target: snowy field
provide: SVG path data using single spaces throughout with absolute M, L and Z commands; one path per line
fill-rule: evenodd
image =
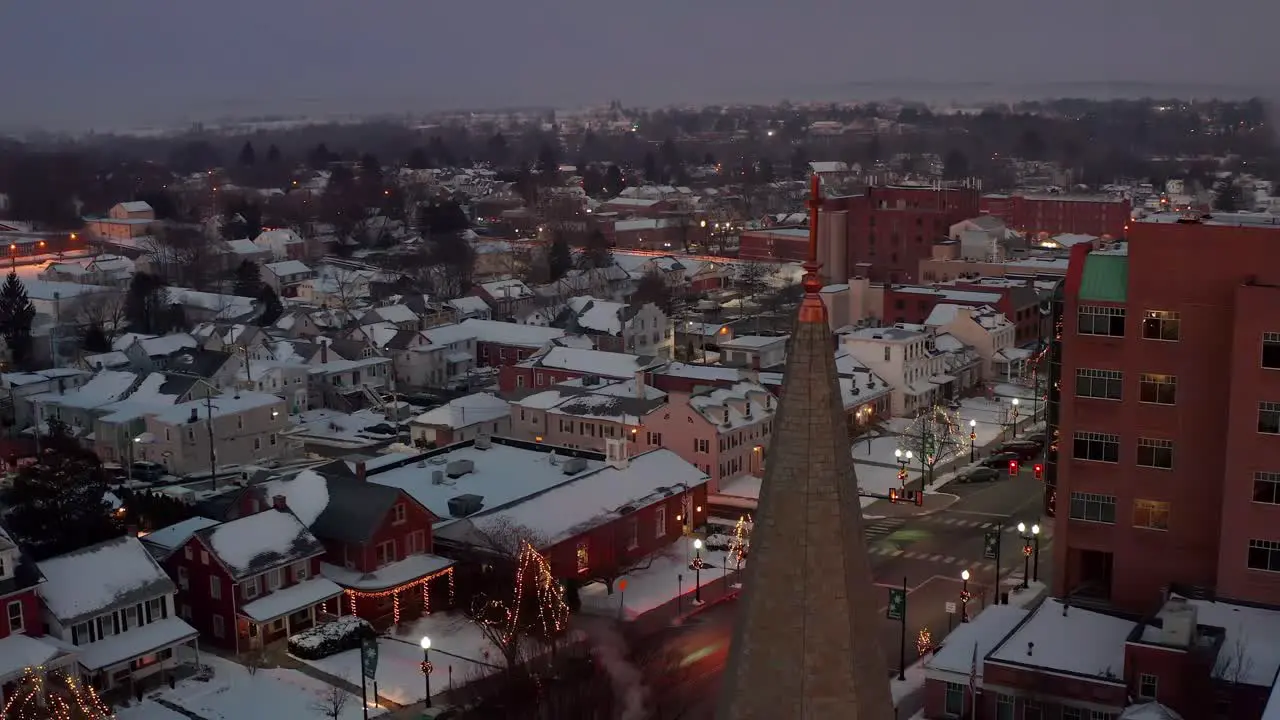
M 247 718 L 270 718 L 274 720 L 308 720 L 327 716 L 322 707 L 330 690 L 330 685 L 294 670 L 274 669 L 260 669 L 253 675 L 243 666 L 207 653 L 201 653 L 200 662 L 213 670 L 213 676 L 208 682 L 191 679 L 180 682 L 174 690 L 166 688 L 151 693 L 139 704 L 120 710 L 117 715 L 119 720 L 175 720 L 184 716 L 156 702 L 155 697 L 164 700 L 207 720 L 243 720 Z M 355 720 L 363 717 L 358 698 L 348 695 L 339 720 Z M 370 708 L 370 714 L 381 711 Z
M 424 635 L 431 639 L 430 658 L 434 668 L 431 680 L 433 697 L 446 692 L 453 686 L 459 686 L 492 673 L 501 662 L 499 651 L 482 633 L 476 625 L 461 614 L 439 612 L 396 628 L 394 637 L 379 637 L 379 659 L 377 671 L 377 689 L 379 696 L 403 705 L 421 701 L 425 695 L 425 683 L 421 672 L 422 652 L 419 642 Z M 359 680 L 359 650 L 352 650 L 321 659 L 302 661 L 327 674 Z

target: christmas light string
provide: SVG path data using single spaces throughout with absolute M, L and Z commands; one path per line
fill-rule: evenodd
M 393 600 L 393 621 L 398 624 L 400 620 L 400 591 L 411 590 L 420 586 L 423 594 L 424 615 L 429 613 L 429 582 L 441 576 L 447 576 L 449 580 L 449 588 L 450 602 L 452 603 L 454 588 L 453 566 L 443 570 L 396 587 L 391 589 L 379 591 L 363 591 L 352 589 L 345 590 L 351 614 L 357 615 L 357 599 L 379 599 L 391 596 Z
M 73 678 L 58 670 L 49 675 L 62 681 L 56 686 L 46 680 L 44 666 L 24 668 L 24 674 L 16 684 L 19 689 L 0 712 L 0 716 L 8 720 L 107 720 L 114 720 L 115 716 L 101 700 L 92 686 L 83 686 Z
M 486 618 L 485 624 L 498 629 L 504 646 L 508 646 L 520 636 L 526 589 L 532 584 L 533 597 L 538 607 L 538 622 L 545 637 L 550 638 L 560 633 L 567 626 L 569 611 L 563 597 L 563 589 L 552 573 L 549 563 L 530 543 L 524 542 L 519 553 L 515 580 L 514 595 L 509 606 L 497 600 L 489 602 L 481 616 Z

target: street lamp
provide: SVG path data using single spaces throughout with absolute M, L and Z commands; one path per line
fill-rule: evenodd
M 961 572 L 962 588 L 960 595 L 961 607 L 961 623 L 968 623 L 967 604 L 970 599 L 970 594 L 968 590 L 968 583 L 970 576 L 970 571 L 966 569 Z
M 970 453 L 971 463 L 976 462 L 976 455 L 975 451 L 976 441 L 976 419 L 970 419 L 969 424 L 971 430 L 969 435 L 970 443 Z
M 900 466 L 900 470 L 898 474 L 901 486 L 901 489 L 905 491 L 905 487 L 907 475 L 907 468 L 913 457 L 913 452 L 910 450 L 895 449 L 894 455 Z
M 430 675 L 433 669 L 429 660 L 429 651 L 431 644 L 430 638 L 424 635 L 420 640 L 420 645 L 423 651 L 423 658 L 421 670 L 424 677 L 425 695 L 425 708 L 432 708 L 430 684 Z
M 700 554 L 704 542 L 700 539 L 695 539 L 693 544 L 695 551 L 694 567 L 695 571 L 695 596 L 694 603 L 701 605 L 700 592 L 700 571 L 702 564 Z
M 1020 537 L 1023 541 L 1024 545 L 1023 549 L 1024 559 L 1024 577 L 1022 585 L 1022 589 L 1028 589 L 1031 576 L 1031 568 L 1030 566 L 1033 554 L 1033 536 L 1038 544 L 1039 525 L 1032 525 L 1030 536 L 1026 533 L 1028 529 L 1025 523 L 1019 522 L 1017 527 Z
M 1019 407 L 1019 398 L 1012 398 L 1011 403 L 1013 407 L 1012 412 L 1012 419 L 1013 417 L 1011 437 L 1016 438 Z
M 1038 560 L 1040 548 L 1040 526 L 1037 524 L 1033 524 L 1031 531 L 1033 539 L 1034 548 L 1033 561 L 1033 581 L 1038 582 Z

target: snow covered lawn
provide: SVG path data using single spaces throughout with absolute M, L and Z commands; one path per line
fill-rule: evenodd
M 379 637 L 379 656 L 377 672 L 377 691 L 380 696 L 403 705 L 421 701 L 425 695 L 425 683 L 421 672 L 422 652 L 419 642 L 424 635 L 431 639 L 430 658 L 434 668 L 431 690 L 433 697 L 468 682 L 490 674 L 501 661 L 497 648 L 486 638 L 475 624 L 460 613 L 438 612 L 410 623 L 405 623 L 393 630 L 393 637 Z M 325 673 L 359 681 L 359 650 L 351 650 L 321 659 L 303 661 Z
M 614 614 L 627 619 L 632 619 L 672 601 L 678 594 L 683 596 L 686 611 L 693 608 L 695 578 L 699 579 L 703 587 L 722 578 L 726 573 L 726 561 L 730 572 L 736 569 L 734 563 L 727 561 L 727 552 L 702 550 L 702 559 L 706 565 L 699 573 L 689 568 L 695 553 L 691 538 L 682 537 L 670 546 L 665 553 L 654 558 L 650 567 L 631 571 L 622 577 L 626 580 L 625 591 L 620 590 L 616 581 L 613 595 L 609 595 L 604 583 L 593 583 L 580 589 L 580 598 L 584 608 L 589 608 L 597 614 Z
M 898 705 L 905 698 L 915 692 L 923 690 L 925 680 L 926 662 L 922 659 L 907 667 L 904 674 L 905 680 L 898 680 L 896 674 L 891 681 L 891 690 L 894 703 Z M 896 665 L 891 669 L 896 671 Z
M 182 716 L 151 699 L 160 698 L 209 720 L 242 720 L 246 718 L 270 718 L 274 720 L 310 720 L 325 715 L 318 707 L 330 689 L 330 685 L 294 670 L 276 669 L 260 669 L 253 675 L 243 666 L 208 653 L 201 653 L 200 662 L 213 670 L 213 677 L 206 682 L 193 679 L 184 680 L 171 690 L 167 688 L 151 693 L 140 703 L 118 712 L 119 720 L 172 720 Z M 342 720 L 355 720 L 362 717 L 359 699 L 349 695 L 341 716 Z

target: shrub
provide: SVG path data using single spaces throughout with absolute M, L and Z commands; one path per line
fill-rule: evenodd
M 345 616 L 289 637 L 287 643 L 290 654 L 305 660 L 316 660 L 346 651 L 359 648 L 364 639 L 376 637 L 376 633 L 372 625 L 367 621 L 356 616 Z

